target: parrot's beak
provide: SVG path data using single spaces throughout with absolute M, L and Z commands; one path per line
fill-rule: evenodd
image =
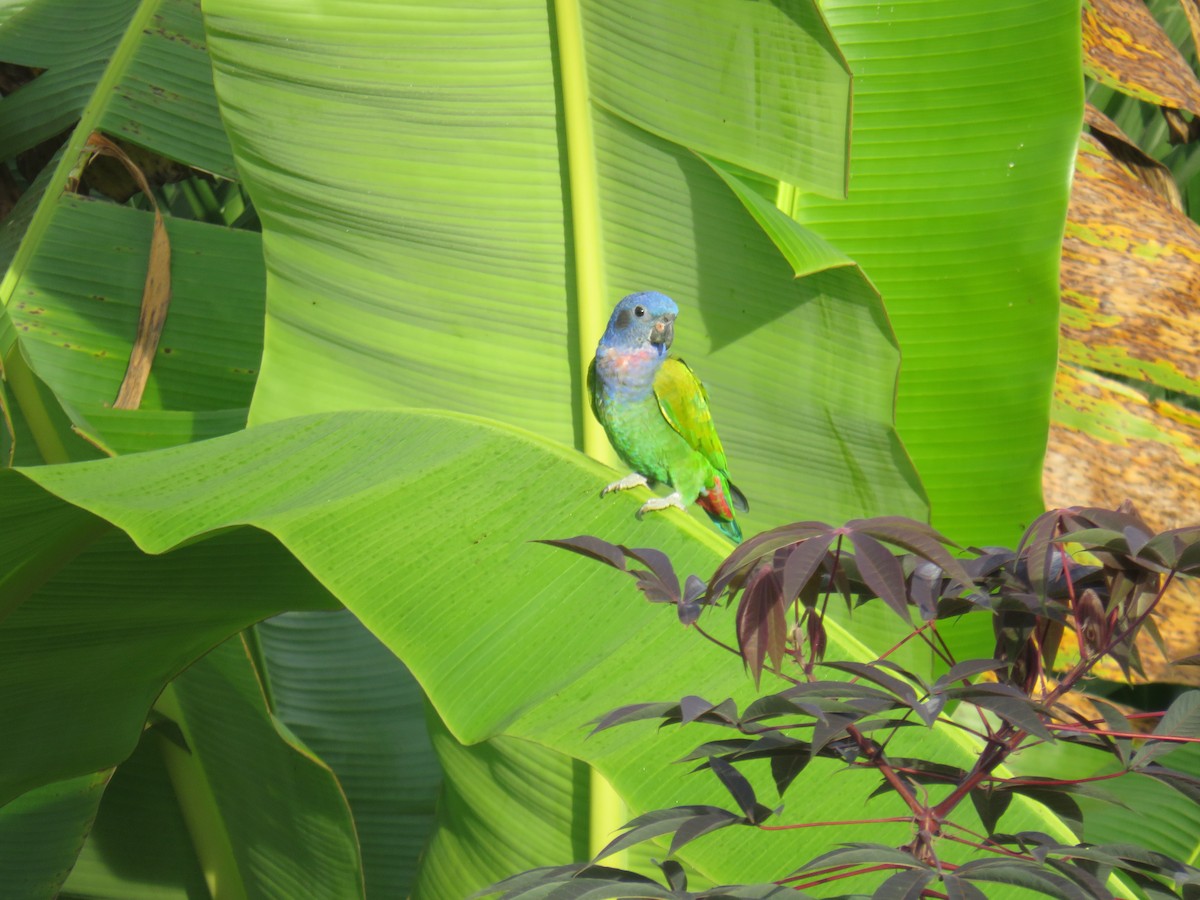
M 670 346 L 673 340 L 673 328 L 674 316 L 669 314 L 663 316 L 654 323 L 649 339 L 651 344 L 662 345 L 666 347 Z

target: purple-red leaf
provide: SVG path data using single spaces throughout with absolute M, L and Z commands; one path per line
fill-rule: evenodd
M 878 541 L 866 533 L 854 532 L 850 536 L 856 552 L 856 562 L 864 583 L 907 623 L 912 623 L 909 611 L 905 576 L 899 560 Z
M 954 688 L 944 691 L 945 695 L 951 699 L 963 699 L 991 711 L 1007 722 L 1028 733 L 1050 742 L 1054 741 L 1055 737 L 1046 727 L 1043 721 L 1039 704 L 1007 685 L 977 684 L 966 688 Z M 1011 692 L 996 690 L 1000 688 L 1009 688 Z
M 719 807 L 700 805 L 689 805 L 653 811 L 640 816 L 623 826 L 627 831 L 610 842 L 592 860 L 597 861 L 627 847 L 664 834 L 676 833 L 690 822 L 699 821 L 705 826 L 700 834 L 725 825 L 740 823 L 741 819 L 734 814 Z M 693 833 L 689 839 L 700 835 Z
M 654 573 L 643 570 L 635 570 L 633 573 L 637 580 L 637 587 L 651 603 L 669 603 L 678 604 L 680 599 L 678 593 L 672 591 L 670 586 L 662 582 Z
M 835 535 L 831 532 L 806 539 L 787 552 L 782 572 L 782 588 L 785 599 L 790 602 L 799 596 L 803 587 L 807 584 L 817 571 L 821 563 L 826 557 Z
M 502 900 L 527 900 L 534 897 L 545 898 L 551 888 L 555 889 L 552 896 L 565 900 L 587 896 L 597 900 L 618 895 L 644 897 L 667 897 L 662 887 L 645 876 L 619 869 L 582 863 L 564 866 L 540 867 L 523 872 L 490 885 L 468 896 L 467 900 L 476 900 L 503 892 Z M 637 885 L 636 889 L 622 886 Z
M 648 567 L 657 579 L 669 594 L 673 602 L 679 600 L 681 593 L 678 579 L 670 561 L 666 554 L 658 550 L 650 548 L 629 548 L 622 545 L 620 549 L 626 556 L 639 562 Z
M 772 778 L 775 784 L 777 792 L 781 797 L 794 780 L 803 770 L 811 759 L 812 755 L 810 746 L 805 745 L 802 750 L 798 748 L 796 752 L 775 754 L 770 757 L 770 765 Z
M 938 613 L 938 601 L 941 591 L 943 571 L 938 565 L 919 559 L 909 578 L 909 595 L 919 610 L 923 620 L 928 621 L 936 618 Z
M 995 830 L 998 822 L 1010 805 L 1012 800 L 1012 793 L 1008 791 L 1001 791 L 982 787 L 978 787 L 970 791 L 970 798 L 983 825 L 990 836 Z
M 960 681 L 969 679 L 988 671 L 994 671 L 1006 665 L 1003 661 L 992 659 L 974 659 L 963 661 L 954 665 L 949 671 L 937 679 L 932 690 L 938 692 Z
M 1151 553 L 1167 568 L 1176 568 L 1185 573 L 1193 573 L 1200 562 L 1200 526 L 1193 525 L 1163 532 L 1147 542 L 1143 549 Z
M 684 603 L 693 603 L 699 600 L 705 591 L 707 586 L 704 581 L 694 574 L 689 574 L 685 582 L 683 597 Z
M 987 900 L 987 895 L 981 890 L 953 874 L 943 873 L 942 879 L 944 890 L 948 900 Z
M 737 712 L 736 707 L 731 700 L 727 699 L 719 704 L 713 704 L 704 698 L 694 695 L 689 695 L 682 698 L 679 704 L 682 724 L 687 724 L 707 715 L 716 717 L 730 723 L 736 719 Z
M 823 616 L 817 614 L 815 610 L 809 610 L 805 618 L 806 635 L 809 647 L 811 663 L 822 663 L 827 647 L 827 634 L 823 622 Z
M 897 516 L 884 516 L 870 519 L 851 520 L 846 527 L 856 532 L 867 534 L 877 539 L 909 551 L 919 557 L 939 566 L 952 581 L 960 584 L 962 588 L 970 591 L 974 589 L 974 583 L 963 564 L 946 550 L 946 546 L 958 546 L 925 523 Z
M 685 581 L 683 597 L 677 605 L 677 611 L 680 622 L 686 626 L 693 625 L 699 618 L 702 608 L 702 598 L 707 588 L 706 583 L 696 575 L 690 573 Z
M 619 546 L 588 535 L 582 535 L 567 539 L 545 539 L 534 541 L 568 550 L 604 563 L 622 571 L 627 571 L 624 560 L 624 554 Z
M 840 737 L 847 734 L 847 728 L 855 723 L 862 716 L 840 713 L 827 714 L 824 720 L 815 722 L 813 728 L 811 753 L 814 757 L 831 742 Z
M 825 662 L 826 666 L 848 672 L 858 677 L 872 682 L 883 688 L 917 713 L 930 725 L 936 716 L 936 712 L 931 719 L 926 709 L 921 704 L 913 687 L 906 682 L 880 671 L 877 665 L 846 661 Z
M 1059 520 L 1059 512 L 1051 511 L 1038 517 L 1027 530 L 1021 541 L 1021 550 L 1026 560 L 1028 577 L 1035 593 L 1043 599 L 1046 595 L 1046 585 L 1051 580 L 1050 566 L 1052 558 L 1052 550 L 1061 553 L 1052 543 Z
M 861 864 L 872 865 L 888 865 L 909 868 L 928 868 L 909 853 L 883 844 L 866 842 L 847 842 L 840 848 L 819 855 L 801 866 L 792 875 L 814 870 Z
M 683 823 L 676 831 L 668 851 L 669 855 L 674 855 L 687 843 L 713 831 L 733 825 L 745 824 L 741 818 L 725 810 L 719 810 L 709 814 L 693 816 Z
M 714 705 L 704 698 L 694 695 L 687 695 L 681 699 L 679 705 L 682 724 L 687 724 L 694 721 L 712 709 Z
M 1114 895 L 1104 886 L 1103 882 L 1080 865 L 1063 860 L 1050 858 L 1046 860 L 1045 864 L 1059 873 L 1072 880 L 1082 888 L 1095 900 L 1114 900 Z
M 1038 864 L 1013 858 L 997 859 L 976 859 L 962 865 L 954 872 L 961 880 L 997 882 L 1026 888 L 1064 900 L 1087 900 L 1087 896 L 1082 889 L 1071 881 L 1059 875 L 1048 872 Z
M 730 757 L 740 757 L 742 752 L 755 746 L 759 742 L 751 738 L 727 738 L 708 742 L 698 746 L 686 755 L 680 758 L 677 762 L 684 762 L 694 760 L 704 760 L 692 771 L 699 771 L 708 767 L 708 759 L 713 756 Z
M 673 891 L 682 892 L 686 891 L 687 887 L 687 878 L 683 868 L 677 861 L 668 859 L 657 863 L 662 871 L 665 880 L 667 884 Z
M 729 792 L 737 805 L 748 819 L 753 821 L 756 808 L 758 804 L 754 791 L 748 780 L 729 763 L 718 757 L 711 757 L 709 761 L 709 767 Z
M 787 634 L 786 605 L 777 575 L 769 564 L 762 564 L 750 576 L 738 607 L 736 621 L 739 650 L 757 685 L 760 681 L 765 662 L 769 658 L 774 667 L 778 668 L 782 662 Z
M 927 869 L 904 869 L 889 877 L 879 885 L 872 896 L 872 900 L 919 900 L 925 887 L 937 876 L 935 871 Z
M 720 565 L 709 581 L 707 600 L 712 603 L 732 584 L 743 577 L 762 559 L 769 559 L 777 549 L 826 532 L 833 532 L 832 526 L 822 522 L 809 521 L 789 524 L 756 535 L 743 542 Z
M 593 721 L 595 725 L 591 735 L 619 724 L 640 720 L 657 718 L 672 719 L 680 716 L 680 704 L 674 703 L 641 703 L 624 706 L 616 709 Z

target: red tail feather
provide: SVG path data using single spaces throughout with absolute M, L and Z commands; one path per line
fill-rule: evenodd
M 713 485 L 699 495 L 696 499 L 696 503 L 713 517 L 726 520 L 734 520 L 734 513 L 723 482 L 720 476 L 715 476 Z

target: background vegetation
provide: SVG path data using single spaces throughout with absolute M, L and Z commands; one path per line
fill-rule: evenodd
M 634 745 L 613 734 L 585 741 L 579 725 L 635 693 L 671 697 L 684 684 L 723 694 L 748 689 L 739 667 L 714 668 L 641 605 L 620 601 L 613 578 L 528 541 L 583 532 L 668 550 L 681 570 L 707 572 L 728 548 L 701 521 L 673 513 L 637 523 L 635 496 L 596 500 L 608 452 L 583 403 L 582 371 L 613 300 L 634 288 L 663 288 L 681 303 L 677 347 L 707 382 L 734 472 L 753 505 L 748 533 L 795 519 L 903 513 L 926 517 L 962 543 L 1010 542 L 1042 509 L 1040 475 L 1056 367 L 1059 256 L 1082 113 L 1079 8 L 1071 3 L 1011 0 L 969 10 L 957 1 L 709 3 L 702 19 L 681 3 L 325 4 L 320 15 L 266 0 L 20 0 L 0 5 L 0 58 L 7 63 L 0 129 L 8 212 L 0 230 L 4 447 L 15 467 L 0 473 L 0 734 L 0 881 L 48 896 L 456 896 L 522 867 L 586 856 L 624 816 L 604 809 L 598 771 L 634 811 L 666 805 L 683 787 L 674 738 Z M 788 853 L 730 842 L 689 847 L 688 862 L 714 880 L 760 877 Z M 894 625 L 864 615 L 829 639 L 844 655 L 868 659 L 893 642 Z M 836 786 L 805 801 L 816 818 L 858 800 Z M 992 639 L 964 628 L 955 638 L 968 648 Z M 1181 447 L 1156 424 L 1151 446 Z

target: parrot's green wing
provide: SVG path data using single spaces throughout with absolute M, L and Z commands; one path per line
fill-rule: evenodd
M 675 357 L 667 357 L 654 380 L 654 391 L 662 414 L 673 429 L 681 435 L 690 446 L 701 453 L 713 467 L 727 477 L 727 460 L 714 426 L 708 403 L 708 397 L 703 385 L 683 360 Z

